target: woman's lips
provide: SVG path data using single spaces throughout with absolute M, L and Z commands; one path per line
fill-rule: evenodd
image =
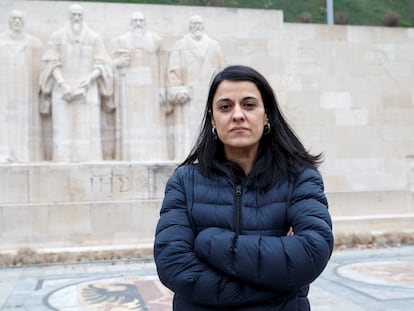
M 249 129 L 245 127 L 244 127 L 234 127 L 230 129 L 230 132 L 232 132 L 245 131 Z

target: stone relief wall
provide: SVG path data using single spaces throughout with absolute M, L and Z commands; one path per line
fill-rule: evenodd
M 269 77 L 284 111 L 304 143 L 316 152 L 325 151 L 326 159 L 323 168 L 329 191 L 381 191 L 389 187 L 402 191 L 406 186 L 405 159 L 414 153 L 411 135 L 414 114 L 412 86 L 414 82 L 414 33 L 414 29 L 353 26 L 331 26 L 311 24 L 285 24 L 281 11 L 227 9 L 221 8 L 82 2 L 83 21 L 91 32 L 101 38 L 102 53 L 108 58 L 97 65 L 83 56 L 81 60 L 104 74 L 91 81 L 88 98 L 76 98 L 76 105 L 57 106 L 56 117 L 60 116 L 59 109 L 69 109 L 61 123 L 53 121 L 53 103 L 44 99 L 59 98 L 56 79 L 46 74 L 54 62 L 46 59 L 59 30 L 69 25 L 69 9 L 74 2 L 56 1 L 1 1 L 0 29 L 4 29 L 1 42 L 8 49 L 1 49 L 0 93 L 9 92 L 0 98 L 2 112 L 0 162 L 62 161 L 85 162 L 108 160 L 155 162 L 172 160 L 180 162 L 189 149 L 203 112 L 208 81 L 214 68 L 237 63 L 252 65 Z M 9 16 L 14 9 L 24 13 L 25 28 L 9 29 Z M 19 37 L 38 38 L 32 49 L 28 38 L 16 43 Z M 85 150 L 85 155 L 69 155 L 66 150 Z M 82 66 L 84 80 L 95 73 Z M 47 81 L 40 95 L 38 81 Z M 64 62 L 62 68 L 70 68 L 76 76 L 76 70 Z M 198 77 L 199 68 L 205 68 L 204 76 Z M 74 112 L 79 108 L 89 109 L 87 113 Z M 67 44 L 64 53 L 69 53 L 73 47 Z M 71 114 L 77 116 L 72 123 L 68 122 Z M 54 156 L 56 149 L 65 156 Z M 17 71 L 18 62 L 26 64 Z M 19 53 L 12 53 L 12 43 Z M 74 121 L 80 122 L 83 126 L 76 127 Z M 73 132 L 69 132 L 69 125 L 73 123 Z M 15 152 L 27 154 L 16 156 Z
M 1 38 L 1 43 L 5 48 L 0 60 L 5 65 L 3 91 L 7 102 L 1 106 L 7 131 L 3 131 L 0 162 L 34 162 L 43 160 L 57 162 L 90 162 L 106 160 L 149 161 L 182 160 L 191 147 L 197 125 L 201 121 L 203 109 L 194 108 L 193 101 L 204 102 L 208 82 L 215 71 L 225 65 L 224 57 L 219 43 L 206 34 L 202 17 L 197 15 L 190 17 L 187 34 L 168 45 L 167 40 L 147 29 L 145 16 L 140 10 L 131 13 L 128 32 L 111 38 L 107 48 L 102 36 L 89 26 L 83 6 L 71 3 L 67 9 L 66 19 L 59 28 L 50 33 L 43 50 L 41 41 L 25 32 L 25 11 L 11 10 L 9 17 L 9 29 Z M 17 140 L 13 133 L 19 133 Z
M 9 29 L 0 34 L 0 122 L 1 126 L 0 131 L 0 163 L 38 161 L 42 159 L 41 132 L 41 125 L 39 112 L 37 104 L 38 100 L 37 83 L 39 75 L 40 60 L 42 48 L 42 44 L 40 40 L 24 31 L 24 24 L 25 16 L 23 11 L 15 10 L 11 10 L 9 16 L 8 21 Z

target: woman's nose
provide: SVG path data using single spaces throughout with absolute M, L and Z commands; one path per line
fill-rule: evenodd
M 237 121 L 240 120 L 244 120 L 244 112 L 241 106 L 239 105 L 241 104 L 236 104 L 234 108 L 233 115 L 233 120 Z

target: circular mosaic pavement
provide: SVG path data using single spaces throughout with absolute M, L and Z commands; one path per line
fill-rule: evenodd
M 384 261 L 380 262 L 375 262 L 353 263 L 342 266 L 337 269 L 337 273 L 341 276 L 352 280 L 371 284 L 387 286 L 396 286 L 414 288 L 414 262 L 408 261 Z
M 162 285 L 159 280 L 153 277 L 139 276 L 131 276 L 125 277 L 101 279 L 75 284 L 61 288 L 49 294 L 46 299 L 45 303 L 49 308 L 57 310 L 65 310 L 65 308 L 78 307 L 78 310 L 109 310 L 114 311 L 129 310 L 142 311 L 146 310 L 157 311 L 171 311 L 171 292 Z

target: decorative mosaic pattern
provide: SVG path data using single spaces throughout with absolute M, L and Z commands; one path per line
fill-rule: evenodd
M 115 310 L 119 311 L 124 310 L 147 311 L 147 310 L 156 311 L 171 311 L 172 293 L 162 285 L 159 280 L 153 277 L 137 276 L 130 277 L 110 278 L 90 281 L 68 286 L 54 292 L 47 300 L 47 304 L 52 308 L 59 310 L 67 306 L 68 303 L 84 307 L 84 310 Z M 68 302 L 68 297 L 72 297 L 72 302 Z M 64 301 L 65 306 L 59 305 Z
M 376 278 L 380 279 L 385 282 L 392 284 L 396 284 L 402 286 L 414 286 L 414 262 L 391 262 L 389 263 L 383 263 L 367 265 L 356 265 L 351 267 L 352 270 L 363 275 L 365 275 L 371 278 Z

